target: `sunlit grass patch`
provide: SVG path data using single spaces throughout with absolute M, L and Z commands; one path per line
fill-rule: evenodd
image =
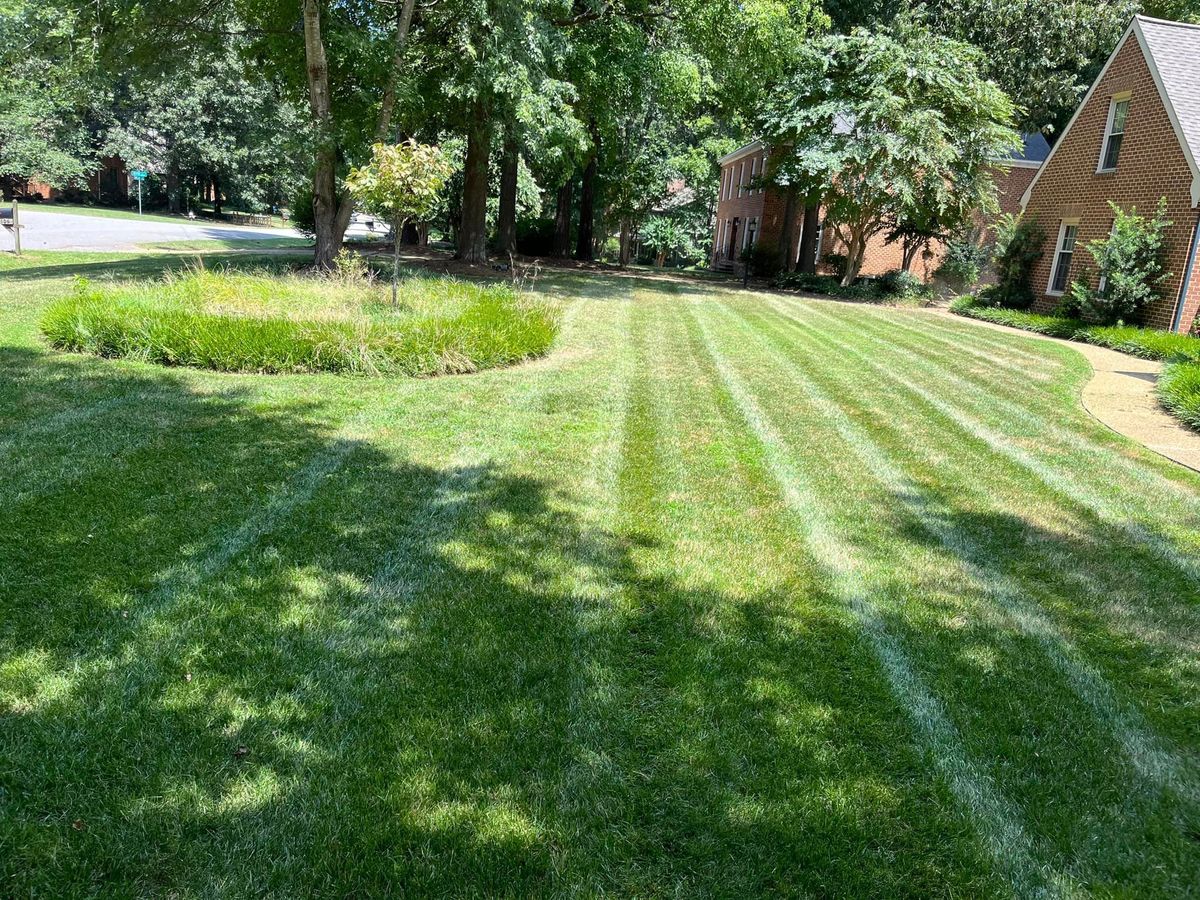
M 501 284 L 475 284 L 447 278 L 409 277 L 402 282 L 398 304 L 391 305 L 386 289 L 367 279 L 196 269 L 150 281 L 97 284 L 80 279 L 71 293 L 50 304 L 41 321 L 42 332 L 56 349 L 231 372 L 279 373 L 328 372 L 342 374 L 423 376 L 471 372 L 544 355 L 558 330 L 556 310 L 548 303 Z

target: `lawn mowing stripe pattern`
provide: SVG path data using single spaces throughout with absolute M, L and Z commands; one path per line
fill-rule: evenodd
M 1110 501 L 1081 483 L 1079 479 L 1063 472 L 1015 444 L 1012 440 L 956 405 L 946 401 L 922 385 L 905 380 L 866 354 L 831 336 L 827 332 L 821 334 L 822 339 L 848 357 L 855 360 L 904 391 L 919 397 L 927 404 L 955 423 L 969 437 L 981 441 L 1025 470 L 1031 475 L 1066 499 L 1086 507 L 1100 520 L 1119 528 L 1144 547 L 1185 574 L 1196 584 L 1200 584 L 1200 563 L 1190 555 L 1180 551 L 1172 542 L 1129 517 L 1128 502 L 1122 498 Z M 812 327 L 796 317 L 794 311 L 789 309 L 783 314 L 798 326 L 816 334 Z M 829 318 L 819 311 L 808 309 L 820 317 Z M 946 373 L 947 380 L 956 380 Z
M 1076 430 L 1068 430 L 1034 414 L 1029 406 L 1048 410 L 1050 399 L 1041 400 L 1037 392 L 1031 392 L 1026 378 L 1014 383 L 1010 380 L 974 376 L 955 365 L 954 351 L 931 351 L 928 342 L 920 331 L 899 325 L 885 325 L 874 315 L 868 314 L 855 326 L 865 339 L 893 354 L 902 354 L 916 369 L 934 374 L 938 380 L 955 385 L 971 397 L 973 385 L 988 390 L 987 410 L 999 410 L 1007 417 L 1027 427 L 1043 432 L 1057 442 L 1076 450 L 1093 451 L 1097 449 L 1096 436 L 1112 439 L 1108 429 L 1097 427 L 1086 414 L 1079 417 L 1080 422 L 1092 426 L 1090 435 L 1084 437 Z M 1133 459 L 1121 453 L 1103 455 L 1101 462 L 1114 477 L 1122 472 L 1137 480 L 1142 487 L 1148 478 L 1167 492 L 1159 495 L 1162 502 L 1182 503 L 1195 515 L 1200 516 L 1200 499 L 1194 490 L 1147 464 L 1147 459 Z M 816 308 L 810 304 L 806 310 L 838 322 L 844 327 L 847 321 L 827 307 Z M 898 338 L 897 332 L 914 334 L 911 339 Z M 777 309 L 786 308 L 776 303 L 771 304 Z M 983 405 L 974 401 L 977 408 Z
M 928 744 L 930 755 L 987 847 L 997 869 L 1005 873 L 1018 896 L 1058 895 L 1057 878 L 1047 878 L 1043 866 L 1038 862 L 1017 810 L 996 790 L 966 750 L 938 700 L 929 691 L 896 637 L 892 634 L 870 598 L 868 586 L 850 547 L 841 541 L 826 521 L 806 475 L 793 463 L 785 442 L 746 384 L 718 348 L 702 318 L 696 318 L 707 349 L 746 422 L 764 446 L 772 473 L 792 510 L 814 556 L 831 577 L 834 589 L 856 616 L 898 700 L 902 703 Z
M 1194 767 L 1165 747 L 1161 739 L 1147 726 L 1138 710 L 1115 692 L 1103 675 L 1082 656 L 1078 648 L 1056 627 L 1043 609 L 1023 596 L 1024 592 L 1014 581 L 987 568 L 987 555 L 960 531 L 948 526 L 933 510 L 919 487 L 894 464 L 886 452 L 803 372 L 803 368 L 773 346 L 764 348 L 771 360 L 788 371 L 791 379 L 864 464 L 863 473 L 884 485 L 910 512 L 915 520 L 957 559 L 969 578 L 979 585 L 1021 632 L 1034 639 L 1077 694 L 1115 736 L 1139 776 L 1155 785 L 1166 787 L 1185 800 L 1194 802 L 1198 797 Z M 741 333 L 763 345 L 763 332 L 740 317 Z M 729 321 L 735 316 L 728 305 L 721 305 Z

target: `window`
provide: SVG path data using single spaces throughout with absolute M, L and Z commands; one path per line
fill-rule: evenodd
M 722 169 L 720 199 L 728 199 L 729 193 L 729 187 L 731 172 L 730 168 Z
M 1100 165 L 1097 172 L 1109 172 L 1116 170 L 1124 133 L 1129 104 L 1129 97 L 1113 97 L 1110 105 Z
M 751 176 L 751 180 L 752 182 L 757 175 L 758 165 L 759 160 L 756 156 L 752 161 Z M 757 192 L 752 189 L 750 192 L 752 195 Z
M 1061 226 L 1054 261 L 1051 279 L 1047 292 L 1052 295 L 1061 295 L 1065 292 L 1075 245 L 1078 226 L 1077 222 L 1063 222 Z

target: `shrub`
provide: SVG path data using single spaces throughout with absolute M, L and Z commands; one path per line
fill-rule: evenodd
M 994 238 L 992 261 L 997 282 L 980 293 L 990 305 L 1016 309 L 1027 309 L 1034 300 L 1030 279 L 1032 268 L 1042 256 L 1045 235 L 1033 220 L 1026 220 L 1020 216 L 1005 214 L 992 226 Z
M 781 255 L 777 247 L 757 242 L 743 253 L 743 261 L 748 263 L 752 274 L 769 277 L 775 276 L 781 268 Z
M 1088 342 L 1144 358 L 1159 360 L 1185 360 L 1200 363 L 1200 337 L 1179 334 L 1152 329 L 1129 326 L 1091 326 L 1084 329 L 1085 338 Z
M 311 184 L 305 184 L 297 192 L 293 199 L 290 214 L 290 224 L 303 235 L 310 239 L 315 239 L 315 224 L 314 201 Z
M 834 294 L 840 287 L 837 276 L 794 272 L 789 273 L 785 272 L 779 274 L 774 282 L 776 286 L 783 289 L 802 291 L 821 294 Z
M 516 362 L 546 353 L 558 329 L 554 309 L 504 285 L 479 285 L 450 279 L 413 277 L 403 280 L 399 306 L 389 304 L 383 288 L 368 280 L 198 271 L 150 282 L 93 285 L 81 280 L 72 293 L 50 304 L 40 328 L 55 348 L 174 365 L 259 373 L 330 372 L 344 374 L 396 374 L 419 376 L 468 372 Z
M 820 257 L 820 264 L 829 269 L 830 273 L 839 280 L 845 275 L 848 262 L 846 255 L 841 253 L 826 253 Z
M 1200 430 L 1200 363 L 1192 362 L 1178 362 L 1166 367 L 1158 382 L 1157 393 L 1161 404 L 1191 428 Z
M 910 272 L 900 269 L 896 269 L 885 273 L 876 280 L 876 284 L 880 293 L 886 296 L 911 296 L 927 294 L 928 290 L 922 281 Z
M 1152 219 L 1139 215 L 1133 206 L 1127 213 L 1114 203 L 1109 203 L 1115 217 L 1112 230 L 1106 238 L 1091 241 L 1086 247 L 1096 263 L 1097 285 L 1093 287 L 1084 281 L 1074 281 L 1071 286 L 1071 303 L 1086 320 L 1107 324 L 1139 320 L 1146 307 L 1156 298 L 1163 283 L 1169 276 L 1164 267 L 1164 232 L 1172 224 L 1166 217 L 1166 197 L 1160 200 Z
M 979 281 L 983 267 L 987 265 L 991 255 L 991 248 L 982 238 L 979 229 L 973 227 L 964 230 L 950 238 L 946 243 L 946 253 L 935 274 L 938 279 L 956 290 L 965 290 L 976 285 Z

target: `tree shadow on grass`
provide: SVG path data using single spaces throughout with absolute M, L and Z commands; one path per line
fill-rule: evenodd
M 196 266 L 201 263 L 208 268 L 253 269 L 257 270 L 286 271 L 300 269 L 311 263 L 311 258 L 298 251 L 295 255 L 278 253 L 228 252 L 198 251 L 194 253 L 125 255 L 107 257 L 97 252 L 99 259 L 45 264 L 28 264 L 37 261 L 37 256 L 17 265 L 0 270 L 4 282 L 13 284 L 75 277 L 100 278 L 150 278 Z M 49 254 L 60 255 L 57 251 L 45 251 Z
M 797 614 L 788 598 L 821 588 L 797 583 L 741 599 L 645 570 L 637 555 L 655 549 L 659 535 L 596 526 L 564 484 L 498 465 L 439 466 L 336 435 L 319 405 L 265 406 L 238 387 L 203 395 L 172 374 L 112 366 L 106 393 L 136 397 L 130 417 L 78 429 L 72 445 L 20 440 L 24 480 L 48 466 L 54 474 L 0 506 L 3 635 L 0 644 L 0 878 L 14 893 L 170 894 L 205 887 L 214 894 L 345 895 L 391 892 L 458 894 L 839 892 L 925 895 L 990 890 L 988 869 L 917 752 L 854 628 L 832 605 Z M 55 378 L 56 357 L 13 352 L 3 365 L 29 382 Z

